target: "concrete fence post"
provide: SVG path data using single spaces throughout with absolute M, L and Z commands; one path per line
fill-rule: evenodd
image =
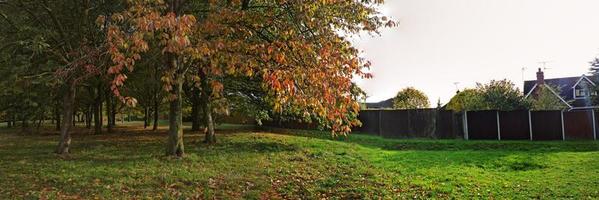
M 564 111 L 562 110 L 560 111 L 561 117 L 561 122 L 562 134 L 562 138 L 565 142 L 565 134 L 564 119 Z
M 463 123 L 464 137 L 465 140 L 469 140 L 468 129 L 468 114 L 467 116 L 468 111 L 464 111 L 463 119 Z
M 500 118 L 499 111 L 496 111 L 496 116 L 497 126 L 497 130 L 498 140 L 501 140 L 501 133 L 500 122 Z
M 532 111 L 528 110 L 528 115 L 529 131 L 529 136 L 530 134 L 529 138 L 532 142 L 533 139 L 532 123 L 531 116 L 531 112 Z
M 594 140 L 597 140 L 597 134 L 596 125 L 595 110 L 593 109 L 591 109 L 592 117 L 593 128 L 593 132 Z

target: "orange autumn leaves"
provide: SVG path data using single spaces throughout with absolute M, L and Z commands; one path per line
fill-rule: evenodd
M 252 7 L 247 5 L 250 1 L 209 1 L 206 5 L 207 13 L 179 14 L 171 13 L 163 1 L 132 1 L 126 11 L 112 15 L 109 19 L 102 17 L 98 19 L 98 24 L 108 24 L 108 50 L 114 64 L 108 71 L 115 76 L 111 88 L 116 95 L 121 96 L 118 88 L 123 86 L 127 78 L 126 73 L 134 70 L 135 63 L 151 48 L 159 48 L 164 56 L 177 55 L 181 65 L 186 65 L 211 77 L 212 98 L 220 98 L 225 87 L 217 78 L 225 75 L 259 77 L 263 80 L 263 89 L 268 93 L 266 101 L 270 103 L 276 113 L 286 112 L 302 116 L 307 119 L 314 119 L 324 127 L 332 130 L 334 134 L 344 134 L 349 132 L 352 127 L 360 124 L 357 118 L 359 107 L 352 93 L 352 79 L 356 76 L 366 78 L 372 77 L 363 70 L 369 67 L 369 63 L 358 56 L 358 51 L 343 37 L 338 34 L 339 30 L 351 33 L 382 26 L 380 18 L 369 16 L 377 13 L 364 3 L 350 1 L 312 0 L 304 2 L 284 1 L 251 1 L 260 6 Z M 172 87 L 179 69 L 165 68 L 162 72 L 162 81 L 167 91 Z M 186 80 L 197 83 L 201 78 L 191 73 Z M 358 16 L 347 12 L 358 12 Z
M 130 105 L 134 105 L 137 101 L 133 98 L 127 97 L 123 97 L 120 93 L 119 87 L 123 87 L 127 77 L 123 70 L 126 68 L 129 72 L 133 72 L 136 61 L 142 59 L 141 54 L 148 51 L 150 47 L 148 40 L 157 40 L 163 54 L 168 53 L 178 55 L 182 55 L 195 50 L 191 45 L 189 37 L 192 33 L 196 20 L 193 15 L 189 15 L 177 16 L 174 12 L 169 12 L 162 14 L 165 8 L 164 3 L 160 1 L 156 1 L 152 4 L 147 1 L 139 2 L 134 1 L 125 12 L 113 14 L 110 18 L 110 25 L 108 25 L 107 37 L 108 51 L 114 64 L 108 69 L 108 73 L 115 76 L 111 85 L 111 89 L 114 94 Z M 173 89 L 169 86 L 173 85 L 174 80 L 173 75 L 176 69 L 166 69 L 161 79 L 164 84 L 167 91 Z M 96 22 L 100 25 L 107 24 L 105 16 L 100 16 Z M 131 30 L 135 30 L 131 33 L 127 33 Z

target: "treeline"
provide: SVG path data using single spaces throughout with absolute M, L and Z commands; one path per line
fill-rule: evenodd
M 116 124 L 118 114 L 133 112 L 143 115 L 147 126 L 153 121 L 154 130 L 160 115 L 168 116 L 169 133 L 166 151 L 167 155 L 184 156 L 183 132 L 182 125 L 184 116 L 188 116 L 193 123 L 194 131 L 206 126 L 206 143 L 216 143 L 214 129 L 215 117 L 233 112 L 243 113 L 259 120 L 275 117 L 291 117 L 317 122 L 323 128 L 332 130 L 332 134 L 345 134 L 356 124 L 359 107 L 356 100 L 361 93 L 351 81 L 355 77 L 368 78 L 372 76 L 365 71 L 370 65 L 349 42 L 349 37 L 366 32 L 376 35 L 381 27 L 395 26 L 394 22 L 381 15 L 376 8 L 384 1 L 376 0 L 350 1 L 333 0 L 283 1 L 278 0 L 196 1 L 172 0 L 87 0 L 73 1 L 51 0 L 6 0 L 0 3 L 0 118 L 12 126 L 21 121 L 23 127 L 38 126 L 44 120 L 54 120 L 61 136 L 55 153 L 66 155 L 70 153 L 71 131 L 74 121 L 82 121 L 96 133 L 101 133 L 104 125 L 109 133 Z
M 523 110 L 527 109 L 534 110 L 561 110 L 569 108 L 558 96 L 561 92 L 561 87 L 548 84 L 540 85 L 533 96 L 528 97 L 521 91 L 510 81 L 505 79 L 503 80 L 493 80 L 485 84 L 477 83 L 475 88 L 467 88 L 457 93 L 446 105 L 445 109 L 459 112 L 464 111 L 487 110 L 497 110 L 504 111 Z

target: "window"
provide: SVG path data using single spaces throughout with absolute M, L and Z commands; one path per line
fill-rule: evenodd
M 585 98 L 587 98 L 593 96 L 597 96 L 597 91 L 595 91 L 595 89 L 594 84 L 586 79 L 580 79 L 577 83 L 574 89 L 574 98 L 580 99 Z
M 596 96 L 597 94 L 597 92 L 596 91 L 592 91 L 592 92 L 587 89 L 583 88 L 575 88 L 575 97 L 578 98 L 583 98 L 591 96 Z

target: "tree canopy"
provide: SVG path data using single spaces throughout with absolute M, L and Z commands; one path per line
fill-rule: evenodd
M 467 89 L 457 94 L 451 99 L 446 108 L 449 110 L 459 111 L 482 110 L 494 110 L 509 111 L 513 110 L 526 109 L 530 108 L 530 101 L 526 99 L 520 90 L 511 82 L 507 80 L 493 80 L 485 84 L 477 83 L 477 84 L 475 89 Z
M 459 92 L 447 103 L 445 108 L 448 110 L 452 110 L 457 112 L 475 110 L 479 110 L 486 109 L 486 106 L 483 100 L 482 96 L 478 90 L 474 89 L 466 89 Z
M 393 101 L 393 107 L 396 109 L 419 109 L 426 108 L 430 107 L 430 105 L 428 97 L 422 92 L 412 87 L 407 87 L 398 92 L 396 96 Z
M 395 26 L 394 22 L 385 17 L 377 10 L 384 1 L 378 0 L 349 1 L 341 0 L 319 0 L 297 1 L 276 0 L 196 1 L 172 0 L 83 0 L 79 1 L 39 0 L 8 0 L 0 2 L 1 15 L 0 39 L 5 45 L 0 54 L 3 68 L 0 73 L 7 76 L 2 83 L 3 108 L 1 115 L 14 123 L 14 118 L 39 115 L 38 121 L 48 117 L 46 113 L 52 113 L 62 134 L 57 150 L 59 154 L 69 155 L 71 122 L 84 119 L 89 129 L 93 120 L 96 134 L 101 134 L 105 112 L 108 131 L 114 126 L 117 112 L 125 112 L 124 105 L 141 107 L 146 123 L 152 109 L 156 125 L 162 103 L 168 104 L 169 132 L 167 155 L 184 155 L 183 136 L 183 118 L 190 106 L 194 125 L 201 118 L 207 129 L 205 142 L 216 143 L 213 114 L 227 114 L 231 110 L 253 110 L 249 114 L 259 119 L 274 115 L 292 116 L 317 123 L 335 135 L 349 133 L 352 127 L 360 124 L 357 118 L 359 108 L 358 99 L 361 93 L 352 82 L 355 77 L 370 78 L 370 74 L 366 72 L 370 65 L 350 42 L 349 38 L 360 33 L 377 34 L 380 28 Z M 52 99 L 43 95 L 52 90 Z M 9 99 L 29 100 L 18 103 Z M 40 105 L 54 105 L 50 109 Z

